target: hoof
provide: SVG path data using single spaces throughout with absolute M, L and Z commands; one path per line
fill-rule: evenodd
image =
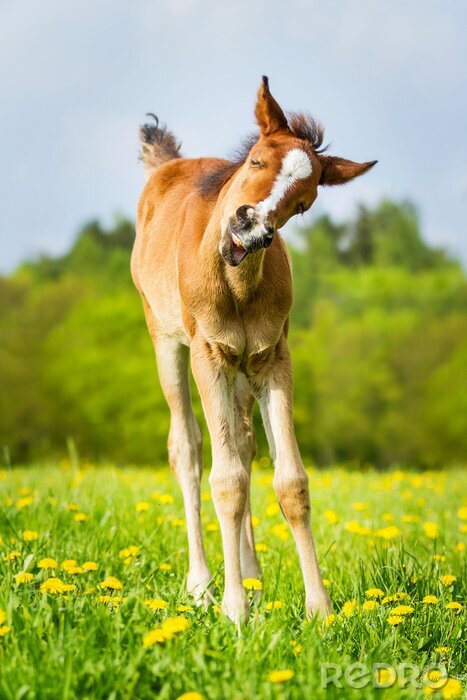
M 333 613 L 333 609 L 331 601 L 326 591 L 324 591 L 312 598 L 307 599 L 306 604 L 306 614 L 307 618 L 311 618 L 315 616 L 322 618 L 325 618 Z
M 214 602 L 212 579 L 210 572 L 206 572 L 202 575 L 196 575 L 191 573 L 188 574 L 187 585 L 187 591 L 192 597 L 197 606 L 203 606 L 205 609 Z
M 249 607 L 248 598 L 242 589 L 242 592 L 236 595 L 224 596 L 221 608 L 223 613 L 236 624 L 241 623 L 245 623 L 248 621 L 249 613 Z

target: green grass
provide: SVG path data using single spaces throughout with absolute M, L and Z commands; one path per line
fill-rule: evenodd
M 356 660 L 372 671 L 374 664 L 416 664 L 419 682 L 427 666 L 434 665 L 464 683 L 462 628 L 465 613 L 445 608 L 449 600 L 463 602 L 465 520 L 461 519 L 462 494 L 466 494 L 466 477 L 462 469 L 436 473 L 386 472 L 351 472 L 338 468 L 311 472 L 312 522 L 323 572 L 335 606 L 336 618 L 333 624 L 305 620 L 303 585 L 293 542 L 275 505 L 271 469 L 257 465 L 253 473 L 253 513 L 259 520 L 255 527 L 259 553 L 264 575 L 264 596 L 245 627 L 237 628 L 214 608 L 179 612 L 177 606 L 190 603 L 184 589 L 187 566 L 187 549 L 181 497 L 169 469 L 73 468 L 66 466 L 23 469 L 0 473 L 0 607 L 7 615 L 2 625 L 12 628 L 0 638 L 0 698 L 166 698 L 171 700 L 193 690 L 208 698 L 220 698 L 423 697 L 423 690 L 410 685 L 375 690 L 371 678 L 361 690 L 348 687 Z M 222 589 L 222 555 L 220 535 L 206 480 L 203 486 L 203 517 L 208 555 L 219 597 Z M 396 603 L 384 603 L 371 612 L 362 610 L 366 589 L 381 588 L 386 594 L 407 593 L 404 603 L 415 609 L 396 627 L 386 621 Z M 191 626 L 164 643 L 145 648 L 143 637 L 174 615 L 189 618 Z M 339 663 L 347 674 L 340 690 L 320 688 L 323 663 Z M 57 596 L 40 591 L 48 575 L 57 577 L 77 588 Z M 98 562 L 98 570 L 72 574 L 60 568 L 66 559 Z M 293 677 L 281 684 L 267 680 L 271 670 L 293 670 Z M 111 575 L 122 581 L 122 591 L 100 590 L 98 584 Z M 37 565 L 44 556 L 58 560 L 58 570 L 43 570 Z M 152 612 L 144 602 L 148 599 L 161 599 L 169 603 L 165 609 Z M 139 554 L 126 560 L 118 553 L 130 544 L 139 547 Z M 24 571 L 34 574 L 31 583 L 17 583 L 14 576 Z M 424 526 L 427 521 L 438 524 L 438 537 L 429 537 Z M 341 614 L 345 602 L 358 601 L 350 617 Z M 122 596 L 120 604 L 99 601 L 101 595 Z M 447 573 L 457 577 L 451 585 L 442 585 L 440 578 Z M 436 595 L 438 603 L 432 606 L 422 602 L 426 594 Z M 267 602 L 282 601 L 282 609 L 267 610 Z M 38 532 L 37 539 L 25 541 L 23 532 Z M 148 509 L 137 513 L 138 503 L 148 503 Z M 85 521 L 76 521 L 77 513 L 85 513 Z M 19 552 L 18 558 L 6 559 L 11 552 Z M 438 647 L 448 647 L 446 654 L 435 651 Z

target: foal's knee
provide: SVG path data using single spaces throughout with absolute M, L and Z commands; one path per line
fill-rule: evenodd
M 282 475 L 274 478 L 273 485 L 282 511 L 288 522 L 292 525 L 305 520 L 309 520 L 310 514 L 310 503 L 308 485 L 308 476 L 304 470 L 297 473 Z
M 225 470 L 222 465 L 219 469 L 213 468 L 209 478 L 213 500 L 218 514 L 226 517 L 235 521 L 242 519 L 245 509 L 249 477 L 243 466 L 233 469 Z

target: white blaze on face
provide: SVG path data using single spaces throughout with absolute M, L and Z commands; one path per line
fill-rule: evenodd
M 289 189 L 294 185 L 297 180 L 303 180 L 309 177 L 312 172 L 312 163 L 307 153 L 303 149 L 296 148 L 289 151 L 284 158 L 281 165 L 281 169 L 274 182 L 271 192 L 267 198 L 258 203 L 256 209 L 258 213 L 264 217 L 270 212 L 274 211 Z

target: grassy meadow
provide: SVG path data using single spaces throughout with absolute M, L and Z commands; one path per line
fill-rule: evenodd
M 264 459 L 255 464 L 252 480 L 253 509 L 257 547 L 264 575 L 263 599 L 252 610 L 249 624 L 238 629 L 213 605 L 208 610 L 194 607 L 184 588 L 187 566 L 187 547 L 181 495 L 169 469 L 100 467 L 67 463 L 0 471 L 0 697 L 5 699 L 54 698 L 149 698 L 198 700 L 202 698 L 435 697 L 459 697 L 465 685 L 464 591 L 467 518 L 465 472 L 353 471 L 338 466 L 310 473 L 312 520 L 324 577 L 335 606 L 335 615 L 325 620 L 305 620 L 303 587 L 294 545 L 275 500 L 270 464 Z M 208 557 L 214 576 L 216 594 L 221 598 L 223 565 L 220 534 L 205 475 L 202 492 L 204 529 Z M 341 668 L 337 689 L 329 680 L 329 663 Z M 253 596 L 259 581 L 244 581 Z M 399 664 L 413 664 L 411 680 Z

